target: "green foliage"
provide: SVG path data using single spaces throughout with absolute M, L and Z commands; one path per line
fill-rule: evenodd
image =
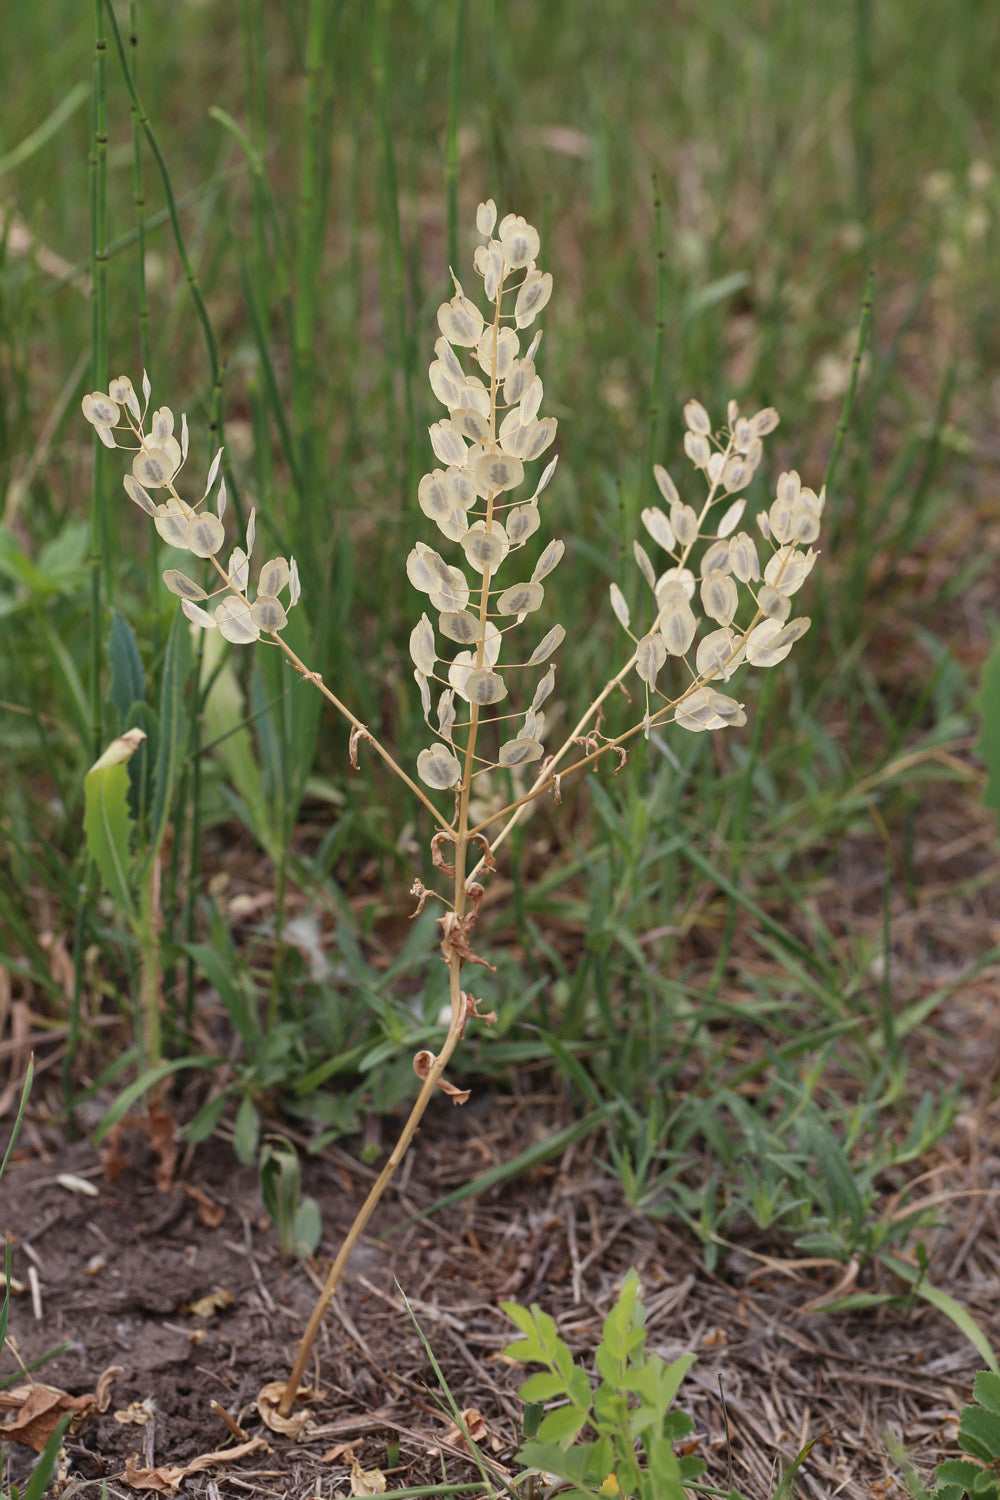
M 259 1186 L 265 1209 L 276 1225 L 283 1254 L 287 1256 L 309 1256 L 317 1249 L 321 1236 L 320 1210 L 315 1198 L 301 1196 L 301 1169 L 295 1148 L 283 1137 L 271 1136 L 266 1139 L 260 1152 L 259 1171 Z
M 994 1371 L 983 1371 L 976 1375 L 973 1391 L 974 1404 L 964 1408 L 961 1414 L 958 1436 L 959 1446 L 970 1456 L 966 1459 L 950 1459 L 938 1464 L 934 1471 L 934 1483 L 929 1495 L 936 1500 L 1000 1500 L 1000 1376 Z
M 986 765 L 987 778 L 982 800 L 1000 817 L 1000 634 L 995 638 L 991 651 L 982 668 L 979 693 L 980 733 L 976 748 Z
M 566 1494 L 576 1500 L 619 1495 L 644 1500 L 684 1500 L 686 1484 L 704 1471 L 704 1461 L 691 1456 L 678 1457 L 674 1446 L 694 1428 L 690 1418 L 673 1408 L 674 1398 L 695 1357 L 687 1354 L 669 1364 L 646 1350 L 645 1311 L 639 1297 L 639 1277 L 633 1269 L 625 1278 L 616 1303 L 605 1319 L 594 1360 L 600 1380 L 595 1390 L 585 1370 L 575 1363 L 552 1318 L 534 1303 L 529 1310 L 512 1303 L 501 1304 L 522 1335 L 507 1346 L 506 1356 L 544 1366 L 544 1372 L 529 1377 L 520 1388 L 520 1397 L 529 1404 L 559 1402 L 542 1417 L 532 1437 L 523 1442 L 518 1459 L 530 1469 L 550 1473 L 567 1485 Z

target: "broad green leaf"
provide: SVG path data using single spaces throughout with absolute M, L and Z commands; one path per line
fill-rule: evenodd
M 528 1378 L 519 1388 L 519 1397 L 523 1402 L 542 1402 L 566 1396 L 566 1383 L 558 1373 L 541 1372 Z
M 311 1256 L 319 1246 L 322 1232 L 320 1209 L 316 1199 L 309 1197 L 301 1199 L 295 1219 L 295 1246 L 298 1254 Z
M 1000 1414 L 1000 1377 L 989 1371 L 981 1371 L 976 1375 L 973 1393 L 975 1401 L 991 1412 Z
M 259 1140 L 260 1126 L 259 1115 L 252 1099 L 249 1095 L 244 1095 L 238 1108 L 235 1122 L 233 1146 L 238 1160 L 244 1165 L 250 1165 L 256 1159 Z
M 587 1422 L 587 1414 L 572 1404 L 547 1413 L 539 1428 L 539 1439 L 545 1443 L 554 1443 L 566 1449 Z
M 184 689 L 192 668 L 192 659 L 188 621 L 178 608 L 175 614 L 164 658 L 159 709 L 159 738 L 148 858 L 153 860 L 159 852 L 169 819 L 175 785 L 183 754 L 188 728 L 188 718 L 184 704 Z
M 115 739 L 86 775 L 84 782 L 85 799 L 84 828 L 89 853 L 97 865 L 103 885 L 121 911 L 131 918 L 135 914 L 131 888 L 133 868 L 132 843 L 133 824 L 128 804 L 129 782 L 127 763 L 145 738 L 143 730 L 133 729 Z

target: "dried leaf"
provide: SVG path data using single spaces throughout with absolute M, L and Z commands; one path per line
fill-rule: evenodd
M 266 1441 L 259 1436 L 231 1448 L 199 1455 L 184 1465 L 163 1465 L 149 1469 L 139 1467 L 138 1454 L 133 1454 L 127 1459 L 125 1469 L 118 1478 L 132 1489 L 168 1493 L 177 1490 L 185 1478 L 213 1467 L 229 1463 L 269 1447 Z
M 355 1457 L 351 1456 L 350 1483 L 352 1496 L 370 1496 L 384 1493 L 387 1488 L 386 1475 L 379 1469 L 363 1470 Z
M 281 1415 L 278 1408 L 285 1391 L 285 1381 L 272 1381 L 264 1385 L 258 1393 L 255 1404 L 262 1420 L 269 1429 L 296 1440 L 316 1424 L 312 1414 L 304 1410 L 295 1411 L 287 1417 Z M 308 1400 L 317 1398 L 319 1393 L 313 1386 L 303 1386 L 296 1392 L 296 1399 Z

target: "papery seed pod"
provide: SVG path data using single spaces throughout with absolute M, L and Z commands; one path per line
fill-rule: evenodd
M 732 435 L 733 445 L 738 454 L 745 455 L 752 444 L 755 436 L 754 430 L 749 420 L 745 418 L 740 418 L 732 425 Z
M 611 607 L 616 617 L 625 630 L 629 630 L 630 624 L 630 611 L 626 600 L 618 584 L 613 582 L 609 585 Z
M 696 580 L 690 569 L 685 567 L 672 567 L 664 572 L 656 581 L 654 590 L 658 604 L 662 606 L 669 596 L 675 593 L 688 600 L 693 599 L 696 588 Z
M 698 644 L 695 662 L 698 676 L 708 678 L 717 677 L 727 681 L 745 656 L 745 647 L 741 639 L 726 629 L 719 629 L 704 637 Z
M 153 447 L 161 447 L 172 436 L 174 427 L 174 418 L 172 410 L 166 405 L 153 412 L 150 423 L 150 435 Z
M 674 597 L 660 610 L 659 628 L 666 650 L 671 656 L 682 657 L 689 650 L 697 630 L 697 621 L 693 611 L 686 599 Z
M 462 295 L 455 298 L 439 307 L 437 315 L 438 324 L 444 337 L 454 346 L 475 348 L 482 333 L 484 319 L 481 313 L 474 303 Z
M 216 504 L 216 513 L 219 520 L 222 521 L 226 510 L 227 502 L 227 491 L 224 477 L 220 483 Z
M 159 448 L 144 448 L 137 453 L 133 461 L 132 469 L 135 479 L 147 489 L 161 488 L 169 484 L 174 475 L 177 465 Z
M 110 382 L 108 392 L 109 399 L 120 407 L 126 405 L 137 421 L 140 420 L 141 414 L 139 403 L 130 379 L 126 376 L 120 376 Z
M 543 742 L 546 720 L 544 711 L 531 707 L 525 714 L 520 733 L 521 737 Z M 541 696 L 546 696 L 551 689 L 552 683 Z M 542 689 L 541 683 L 538 690 Z
M 452 738 L 452 732 L 456 719 L 456 713 L 454 705 L 454 692 L 450 689 L 445 689 L 440 694 L 437 707 L 437 714 L 439 731 L 450 744 Z
M 181 612 L 194 624 L 203 629 L 217 629 L 217 622 L 208 612 L 189 599 L 181 598 Z
M 277 597 L 289 582 L 289 567 L 285 558 L 279 556 L 267 562 L 262 566 L 257 585 L 258 593 Z
M 714 488 L 721 478 L 725 457 L 724 453 L 717 451 L 711 454 L 705 471 L 710 484 Z
M 507 266 L 514 271 L 527 266 L 538 256 L 540 245 L 538 231 L 521 216 L 509 214 L 501 221 L 498 231 L 498 236 Z
M 791 521 L 791 531 L 792 537 L 798 544 L 810 544 L 818 539 L 820 532 L 820 522 L 819 517 L 803 504 L 801 497 L 799 502 L 793 510 Z
M 743 515 L 746 503 L 745 499 L 739 499 L 731 504 L 724 513 L 717 527 L 717 535 L 720 539 L 728 537 L 735 529 Z
M 225 531 L 221 521 L 213 514 L 207 512 L 198 515 L 189 521 L 186 536 L 186 547 L 196 556 L 203 558 L 213 557 L 225 544 Z
M 522 427 L 535 422 L 543 396 L 543 384 L 540 378 L 536 375 L 524 395 L 520 404 L 519 420 Z
M 259 594 L 251 608 L 251 620 L 261 631 L 274 634 L 280 632 L 287 624 L 287 614 L 281 602 L 272 596 Z
M 183 550 L 187 549 L 187 542 L 189 518 L 188 513 L 173 496 L 164 504 L 157 506 L 154 521 L 155 528 L 162 539 L 170 545 Z
M 497 218 L 497 209 L 495 201 L 491 198 L 479 204 L 476 213 L 476 223 L 478 232 L 486 238 L 492 234 Z
M 533 499 L 535 502 L 548 486 L 555 472 L 558 462 L 558 455 L 555 455 L 549 462 L 544 469 L 538 483 Z
M 786 658 L 796 640 L 806 633 L 811 622 L 806 616 L 783 624 L 777 620 L 769 619 L 763 621 L 748 633 L 746 644 L 746 660 L 750 665 L 764 668 L 776 665 Z
M 671 505 L 680 502 L 680 497 L 675 485 L 663 465 L 656 464 L 653 469 L 654 478 L 661 493 L 666 502 Z
M 462 645 L 472 645 L 479 637 L 479 619 L 469 611 L 443 611 L 439 616 L 439 629 L 446 638 Z
M 189 450 L 190 437 L 186 414 L 182 414 L 180 446 L 182 463 L 186 461 Z
M 656 576 L 652 564 L 646 551 L 638 541 L 633 541 L 633 550 L 634 556 L 641 573 L 651 589 L 655 588 Z
M 515 321 L 517 328 L 521 329 L 529 325 L 544 308 L 550 299 L 553 285 L 552 273 L 542 273 L 535 270 L 529 271 L 517 294 L 515 302 Z
M 815 564 L 818 555 L 811 550 L 803 553 L 791 544 L 780 548 L 768 561 L 764 570 L 765 582 L 774 586 L 779 592 L 787 597 L 794 595 L 806 580 Z
M 478 521 L 460 537 L 460 543 L 471 565 L 482 574 L 488 568 L 492 574 L 498 569 L 509 549 L 509 543 L 504 528 L 496 521 L 488 530 L 484 521 Z
M 717 540 L 707 548 L 701 558 L 699 566 L 699 571 L 702 578 L 713 572 L 720 572 L 727 573 L 731 571 L 730 558 L 730 546 L 728 540 Z
M 478 462 L 474 470 L 477 486 L 484 495 L 500 493 L 516 488 L 522 481 L 524 476 L 523 465 L 519 459 L 500 452 L 485 454 Z
M 481 271 L 484 283 L 484 291 L 488 301 L 495 304 L 503 278 L 504 270 L 503 256 L 497 241 L 491 241 L 489 245 L 481 248 L 477 269 Z
M 415 668 L 413 674 L 420 693 L 423 716 L 427 722 L 431 711 L 431 700 L 429 683 L 427 678 L 419 669 Z
M 555 624 L 545 635 L 528 658 L 527 666 L 535 666 L 546 660 L 563 642 L 566 633 L 563 625 Z
M 723 626 L 730 625 L 737 611 L 739 599 L 736 584 L 732 578 L 720 571 L 716 571 L 706 575 L 701 584 L 701 599 L 706 615 Z
M 451 413 L 451 421 L 456 431 L 464 438 L 472 442 L 487 442 L 490 436 L 490 425 L 488 419 L 477 410 L 469 407 L 458 407 Z M 468 455 L 463 453 L 463 462 L 468 462 Z
M 216 452 L 209 469 L 206 484 L 206 496 L 211 490 L 217 477 L 222 459 L 224 450 L 221 448 Z
M 641 513 L 641 519 L 643 524 L 653 540 L 667 552 L 672 553 L 676 545 L 676 540 L 670 522 L 664 512 L 658 507 L 647 507 Z
M 501 328 L 495 331 L 493 325 L 487 325 L 478 344 L 476 357 L 479 364 L 486 374 L 492 375 L 495 367 L 498 380 L 504 380 L 511 371 L 519 352 L 519 341 L 515 332 L 509 328 Z
M 686 425 L 689 431 L 693 433 L 708 436 L 711 432 L 711 422 L 707 411 L 701 403 L 693 398 L 685 404 L 683 412 Z
M 148 406 L 151 390 L 151 384 L 145 368 L 142 375 L 142 390 L 144 403 Z
M 559 539 L 553 539 L 546 546 L 540 556 L 532 572 L 531 579 L 532 583 L 538 584 L 552 572 L 557 567 L 565 552 L 565 543 Z
M 536 686 L 531 702 L 531 710 L 535 713 L 554 691 L 556 670 L 554 664 L 551 664 Z M 539 737 L 537 734 L 531 737 Z
M 440 337 L 435 341 L 434 350 L 438 361 L 446 372 L 458 385 L 462 385 L 466 379 L 466 374 L 459 358 L 446 338 Z
M 711 450 L 707 438 L 700 434 L 689 430 L 684 436 L 684 448 L 687 455 L 693 464 L 700 469 L 706 469 L 711 456 Z
M 538 582 L 516 584 L 505 589 L 495 600 L 495 611 L 502 616 L 523 616 L 540 608 L 544 600 L 544 590 Z
M 788 543 L 792 538 L 792 512 L 791 505 L 779 498 L 772 503 L 768 513 L 770 534 L 779 544 Z
M 725 464 L 722 474 L 722 483 L 725 490 L 730 493 L 734 493 L 747 485 L 752 477 L 752 471 L 749 465 L 741 458 L 733 456 Z
M 260 629 L 251 618 L 250 610 L 245 601 L 230 595 L 218 604 L 213 613 L 215 622 L 224 638 L 235 644 L 249 644 L 259 639 Z
M 298 603 L 301 596 L 301 585 L 296 560 L 292 557 L 289 563 L 289 606 L 294 607 Z
M 741 705 L 708 686 L 694 690 L 675 709 L 674 722 L 691 732 L 701 732 L 745 724 L 746 718 Z
M 180 598 L 198 602 L 208 597 L 204 588 L 175 569 L 168 569 L 161 574 L 163 581 L 169 591 Z
M 428 786 L 436 790 L 446 790 L 457 786 L 461 779 L 461 769 L 457 758 L 442 745 L 437 744 L 427 749 L 421 751 L 417 758 L 417 769 L 420 779 Z
M 433 628 L 426 614 L 422 613 L 420 620 L 410 633 L 409 646 L 411 658 L 418 670 L 428 677 L 432 676 L 437 658 Z
M 766 617 L 776 619 L 783 623 L 787 620 L 791 612 L 791 601 L 769 584 L 764 584 L 759 591 L 757 597 L 758 608 Z
M 459 432 L 450 420 L 446 419 L 432 425 L 429 429 L 430 442 L 435 455 L 443 464 L 463 466 L 467 459 L 467 445 Z
M 691 506 L 680 503 L 675 503 L 671 506 L 670 523 L 678 543 L 685 548 L 692 546 L 698 538 L 699 532 L 698 515 Z
M 473 668 L 468 673 L 463 684 L 462 693 L 471 703 L 486 706 L 502 701 L 507 696 L 507 689 L 502 677 L 497 673 L 485 668 Z
M 505 525 L 511 546 L 522 545 L 538 528 L 541 523 L 537 504 L 529 503 L 511 509 L 507 513 Z
M 498 757 L 498 765 L 510 768 L 530 763 L 539 760 L 544 753 L 542 744 L 535 739 L 520 737 L 508 741 L 500 745 Z
M 133 502 L 148 515 L 155 516 L 157 512 L 157 508 L 151 497 L 139 482 L 131 475 L 125 475 L 123 479 L 123 486 L 126 493 Z
M 428 368 L 428 379 L 433 393 L 439 401 L 451 410 L 461 404 L 465 384 L 464 376 L 460 371 L 457 376 L 440 360 L 434 360 Z
M 251 508 L 247 524 L 246 541 L 246 554 L 248 558 L 252 556 L 255 540 L 255 531 L 256 527 L 255 518 L 255 508 Z
M 503 433 L 501 439 L 501 447 L 505 453 L 524 462 L 532 461 L 541 455 L 554 439 L 557 428 L 556 418 L 549 417 L 540 421 L 536 420 L 522 425 L 519 420 Z
M 779 424 L 780 418 L 776 408 L 770 407 L 759 411 L 750 419 L 755 435 L 761 438 L 774 431 Z
M 510 407 L 516 406 L 520 401 L 525 391 L 535 377 L 535 367 L 533 361 L 525 359 L 514 361 L 504 382 L 503 393 L 504 402 Z
M 639 640 L 636 647 L 636 669 L 640 679 L 650 686 L 654 686 L 657 674 L 665 662 L 667 653 L 665 643 L 660 634 L 656 632 L 651 632 Z
M 789 509 L 795 505 L 799 498 L 801 490 L 801 478 L 796 470 L 781 473 L 776 486 L 776 497 Z
M 231 587 L 240 593 L 246 593 L 249 580 L 249 560 L 242 548 L 235 547 L 230 555 L 227 572 L 228 580 Z

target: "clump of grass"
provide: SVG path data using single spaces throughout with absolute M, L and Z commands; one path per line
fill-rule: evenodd
M 492 200 L 478 206 L 475 264 L 487 310 L 454 278 L 454 293 L 441 307 L 429 383 L 448 414 L 429 429 L 436 466 L 418 483 L 418 506 L 450 545 L 452 562 L 421 539 L 405 559 L 406 576 L 429 604 L 410 635 L 410 655 L 431 742 L 417 754 L 415 780 L 371 729 L 291 647 L 282 634 L 302 592 L 295 558 L 265 559 L 251 584 L 256 537 L 255 515 L 224 562 L 226 490 L 218 451 L 197 500 L 186 500 L 177 485 L 189 456 L 189 426 L 166 406 L 151 409 L 151 384 L 144 374 L 140 394 L 125 375 L 83 398 L 83 412 L 106 448 L 132 448 L 126 495 L 151 518 L 163 542 L 209 564 L 208 586 L 174 567 L 162 575 L 191 624 L 238 645 L 260 642 L 280 651 L 293 671 L 313 685 L 350 725 L 350 761 L 357 769 L 361 744 L 368 744 L 427 810 L 435 827 L 430 846 L 442 887 L 413 883 L 418 913 L 430 899 L 441 904 L 439 947 L 449 975 L 450 1019 L 440 1047 L 418 1051 L 412 1062 L 422 1085 L 397 1142 L 336 1256 L 302 1341 L 281 1405 L 290 1410 L 322 1316 L 355 1247 L 438 1088 L 460 1105 L 469 1095 L 446 1076 L 452 1054 L 471 1022 L 495 1020 L 465 986 L 464 971 L 491 963 L 473 949 L 474 931 L 496 854 L 533 800 L 550 793 L 559 802 L 562 779 L 608 756 L 623 764 L 631 739 L 671 723 L 696 734 L 745 724 L 744 708 L 726 689 L 742 664 L 763 669 L 779 664 L 809 627 L 808 617 L 792 617 L 792 602 L 813 568 L 824 500 L 790 471 L 780 476 L 774 501 L 744 531 L 745 495 L 779 415 L 770 406 L 746 418 L 732 400 L 719 427 L 697 399 L 686 403 L 684 447 L 703 493 L 695 505 L 686 502 L 664 467 L 653 470 L 663 504 L 642 511 L 644 529 L 664 558 L 657 565 L 639 540 L 633 554 L 648 599 L 638 625 L 619 585 L 610 585 L 611 610 L 630 641 L 623 664 L 611 674 L 556 749 L 546 750 L 548 708 L 556 686 L 555 653 L 582 628 L 573 618 L 527 635 L 523 624 L 545 606 L 547 582 L 565 553 L 561 539 L 533 542 L 542 525 L 542 498 L 557 469 L 552 457 L 532 483 L 533 468 L 555 442 L 556 420 L 540 414 L 545 392 L 535 364 L 542 333 L 530 331 L 552 295 L 553 276 L 539 267 L 540 235 L 514 213 L 499 220 Z M 601 707 L 634 673 L 641 683 L 642 715 L 621 734 L 603 734 Z M 509 794 L 476 809 L 484 776 L 496 782 L 511 777 Z M 539 769 L 525 790 L 513 780 L 532 764 Z M 123 760 L 136 747 L 123 735 L 113 753 Z

